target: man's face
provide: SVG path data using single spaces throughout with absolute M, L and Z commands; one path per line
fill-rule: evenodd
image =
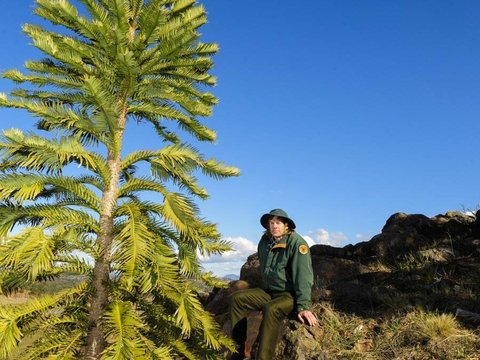
M 268 223 L 269 227 L 269 230 L 273 237 L 279 237 L 283 236 L 286 232 L 288 228 L 287 224 L 283 222 L 281 218 L 275 216 L 270 219 Z

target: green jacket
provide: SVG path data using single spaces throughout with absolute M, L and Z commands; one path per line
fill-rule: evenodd
M 275 291 L 287 291 L 291 292 L 295 299 L 295 308 L 298 312 L 308 309 L 311 299 L 311 290 L 313 283 L 313 274 L 310 250 L 308 245 L 304 239 L 294 232 L 283 236 L 279 242 L 275 243 L 268 236 L 264 235 L 261 239 L 258 245 L 258 253 L 264 289 Z

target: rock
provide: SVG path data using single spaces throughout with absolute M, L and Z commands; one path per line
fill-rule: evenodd
M 312 263 L 314 274 L 314 278 L 316 286 L 327 285 L 337 281 L 357 276 L 364 273 L 373 271 L 367 266 L 349 259 L 337 258 L 323 257 L 315 255 L 316 256 L 312 256 Z
M 240 273 L 240 279 L 248 282 L 251 287 L 261 287 L 262 282 L 259 267 L 259 259 L 256 253 L 251 255 L 247 259 L 246 263 L 242 267 Z
M 240 280 L 230 282 L 228 288 L 216 289 L 212 290 L 212 293 L 210 294 L 211 300 L 207 302 L 205 309 L 215 315 L 219 315 L 228 311 L 229 303 L 229 299 L 230 295 L 236 291 L 243 289 L 249 288 L 251 286 L 247 281 Z
M 280 340 L 277 346 L 274 360 L 283 360 L 287 359 L 292 360 L 327 360 L 326 354 L 322 351 L 321 344 L 323 336 L 323 328 L 319 326 L 313 327 L 300 324 L 298 321 L 292 320 L 287 320 L 284 324 Z
M 337 311 L 375 318 L 410 307 L 454 312 L 466 322 L 476 323 L 480 306 L 478 280 L 480 276 L 480 210 L 474 215 L 457 212 L 450 212 L 430 218 L 420 214 L 397 213 L 390 216 L 380 234 L 375 235 L 371 240 L 339 248 L 326 245 L 315 245 L 311 247 L 314 282 L 312 299 L 317 302 L 326 302 Z M 292 319 L 286 319 L 280 337 L 274 360 L 308 360 L 331 359 L 321 346 L 324 329 L 305 326 Z M 210 295 L 206 308 L 214 314 L 225 332 L 229 334 L 228 298 L 232 292 L 243 288 L 262 286 L 257 254 L 251 254 L 242 268 L 239 281 L 230 283 L 229 289 L 217 289 Z M 247 349 L 253 345 L 261 320 L 261 312 L 252 312 L 248 318 L 248 332 Z M 371 339 L 360 339 L 352 346 L 360 353 L 371 351 L 374 345 Z

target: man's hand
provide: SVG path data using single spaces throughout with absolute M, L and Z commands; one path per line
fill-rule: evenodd
M 303 324 L 305 324 L 306 322 L 307 325 L 314 326 L 318 325 L 318 321 L 316 317 L 313 313 L 308 310 L 302 310 L 304 311 L 300 311 L 297 315 L 298 320 Z

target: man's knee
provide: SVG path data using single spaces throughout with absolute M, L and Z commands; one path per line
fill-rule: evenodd
M 235 292 L 231 294 L 230 300 L 231 304 L 240 305 L 249 304 L 247 305 L 260 303 L 262 302 L 261 297 L 261 290 L 259 289 L 243 289 L 245 290 L 240 290 Z
M 281 307 L 274 303 L 268 303 L 263 306 L 262 311 L 264 317 L 270 317 L 281 318 L 286 316 L 286 315 Z
M 233 306 L 237 306 L 243 303 L 245 295 L 241 293 L 243 292 L 241 291 L 237 291 L 230 296 L 230 304 L 233 308 Z
M 282 296 L 284 297 L 277 298 L 272 301 L 265 304 L 262 308 L 263 315 L 267 317 L 274 317 L 280 319 L 288 316 L 288 315 L 292 310 L 294 306 L 294 301 L 292 297 L 288 296 Z

